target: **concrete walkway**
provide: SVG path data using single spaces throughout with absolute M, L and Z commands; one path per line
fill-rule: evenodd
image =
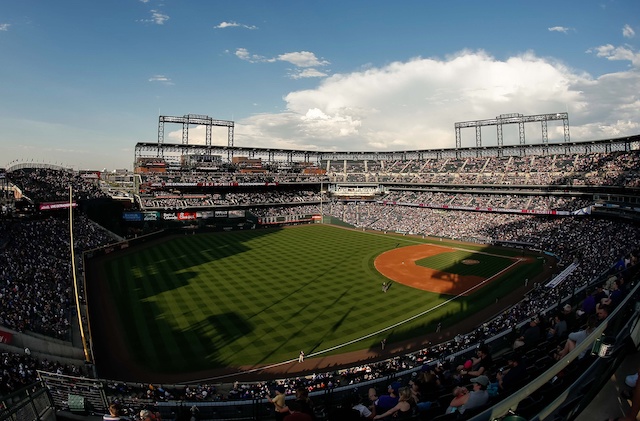
M 637 372 L 640 367 L 640 351 L 628 356 L 620 365 L 614 374 L 590 404 L 576 419 L 582 421 L 599 421 L 608 420 L 610 416 L 613 420 L 617 417 L 624 416 L 630 407 L 630 402 L 620 396 L 620 392 L 624 390 L 630 391 L 629 387 L 625 386 L 624 380 L 627 375 Z M 640 420 L 640 416 L 635 419 Z

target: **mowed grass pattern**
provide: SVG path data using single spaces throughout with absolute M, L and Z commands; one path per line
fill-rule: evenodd
M 162 372 L 191 371 L 232 366 L 251 366 L 295 359 L 301 349 L 309 355 L 373 333 L 432 308 L 450 297 L 418 290 L 395 283 L 387 293 L 381 293 L 381 283 L 386 279 L 375 270 L 373 263 L 377 255 L 398 245 L 413 245 L 427 240 L 348 230 L 326 225 L 311 225 L 300 227 L 179 236 L 152 247 L 114 257 L 104 264 L 113 298 L 116 302 L 126 340 L 137 364 Z M 404 337 L 423 333 L 448 311 L 473 310 L 468 304 L 456 303 L 420 317 L 396 330 Z M 394 331 L 386 331 L 333 352 L 337 353 L 379 345 L 380 338 L 394 339 Z

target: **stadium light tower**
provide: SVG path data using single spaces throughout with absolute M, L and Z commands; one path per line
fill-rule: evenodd
M 542 130 L 542 144 L 548 144 L 547 121 L 562 120 L 564 129 L 564 142 L 570 142 L 569 129 L 568 112 L 557 113 L 536 115 L 530 115 L 526 116 L 518 113 L 506 114 L 502 114 L 492 119 L 479 120 L 458 122 L 454 123 L 456 142 L 456 150 L 461 149 L 461 128 L 475 128 L 476 136 L 476 148 L 482 148 L 481 133 L 482 126 L 496 126 L 498 148 L 503 147 L 503 131 L 502 129 L 504 124 L 518 124 L 519 140 L 520 145 L 525 145 L 525 132 L 524 127 L 525 123 L 540 122 Z

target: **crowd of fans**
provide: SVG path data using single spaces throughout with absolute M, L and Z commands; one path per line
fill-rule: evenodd
M 568 196 L 551 196 L 529 195 L 503 194 L 463 193 L 428 191 L 402 190 L 392 190 L 380 200 L 389 201 L 434 207 L 447 207 L 452 208 L 459 207 L 484 208 L 518 210 L 524 209 L 542 211 L 556 210 L 573 211 L 584 208 L 593 203 L 593 199 Z
M 156 173 L 152 172 L 140 174 L 141 178 L 141 190 L 148 191 L 168 189 L 178 189 L 182 187 L 225 186 L 242 186 L 261 185 L 281 183 L 319 183 L 322 181 L 328 181 L 327 177 L 313 174 L 305 174 L 274 171 L 267 171 L 259 173 L 241 173 L 225 171 L 199 171 L 170 171 L 163 173 Z
M 0 221 L 0 324 L 20 332 L 30 331 L 61 339 L 69 339 L 69 314 L 72 307 L 70 244 L 68 219 L 54 217 L 41 219 L 29 220 L 16 220 L 10 219 Z M 113 237 L 80 214 L 74 221 L 74 244 L 77 255 L 81 256 L 81 251 L 101 246 L 116 241 Z
M 586 207 L 593 203 L 593 199 L 568 196 L 553 196 L 502 194 L 483 194 L 425 191 L 391 190 L 386 194 L 377 196 L 377 200 L 434 207 L 463 208 L 504 209 L 514 211 L 526 210 L 533 211 L 575 211 Z M 140 208 L 144 210 L 179 210 L 218 207 L 266 205 L 301 203 L 318 203 L 321 199 L 320 191 L 312 189 L 303 189 L 293 192 L 274 189 L 266 191 L 217 193 L 179 193 L 155 192 L 153 195 L 140 196 Z
M 547 155 L 488 157 L 431 158 L 390 161 L 365 160 L 359 161 L 346 160 L 324 161 L 318 164 L 319 169 L 326 170 L 325 175 L 295 173 L 286 168 L 280 169 L 276 166 L 265 168 L 264 172 L 249 174 L 225 171 L 208 172 L 198 171 L 141 174 L 143 189 L 148 190 L 185 187 L 210 184 L 235 184 L 240 185 L 274 183 L 318 183 L 322 181 L 333 183 L 350 182 L 385 183 L 425 183 L 459 185 L 586 185 L 640 187 L 640 154 L 636 151 L 606 153 L 574 153 Z
M 13 170 L 8 174 L 9 180 L 21 190 L 22 194 L 37 203 L 48 202 L 69 201 L 69 187 L 72 187 L 74 200 L 101 198 L 105 198 L 109 196 L 102 191 L 98 183 L 89 181 L 77 173 L 60 167 L 50 167 L 48 168 L 25 168 Z
M 70 364 L 65 364 L 44 358 L 40 358 L 30 355 L 28 349 L 26 353 L 4 352 L 0 353 L 0 396 L 4 396 L 34 383 L 37 378 L 37 370 L 45 371 L 53 373 L 78 376 L 84 374 L 78 366 Z
M 640 186 L 638 171 L 640 163 L 640 157 L 636 151 L 611 153 L 570 153 L 563 155 L 547 155 L 488 157 L 465 157 L 454 159 L 429 158 L 398 161 L 345 161 L 329 162 L 327 174 L 330 182 L 393 182 L 453 184 L 526 185 L 618 185 L 632 187 Z M 323 163 L 322 168 L 328 167 Z
M 162 193 L 158 192 L 151 196 L 144 196 L 140 197 L 140 207 L 144 210 L 169 210 L 203 208 L 210 208 L 215 206 L 224 207 L 243 205 L 267 205 L 289 203 L 293 203 L 320 202 L 320 194 L 318 190 L 300 188 L 300 190 L 292 191 L 283 191 L 279 190 L 271 191 L 249 192 L 236 192 L 201 194 L 180 194 Z
M 43 219 L 25 220 L 6 219 L 0 221 L 0 325 L 19 332 L 31 332 L 66 341 L 71 339 L 71 318 L 75 317 L 71 270 L 69 224 L 65 218 L 49 217 Z M 32 383 L 37 379 L 36 370 L 50 371 L 64 374 L 77 375 L 82 371 L 76 366 L 38 358 L 27 349 L 25 353 L 4 352 L 0 361 L 0 394 L 6 394 Z M 79 257 L 82 251 L 103 246 L 116 239 L 80 214 L 74 220 L 74 250 Z M 77 261 L 78 272 L 82 271 L 81 261 Z

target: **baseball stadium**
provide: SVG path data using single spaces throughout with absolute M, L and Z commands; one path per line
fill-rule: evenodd
M 253 148 L 234 145 L 234 122 L 194 114 L 158 117 L 158 141 L 136 143 L 133 172 L 76 171 L 56 165 L 21 163 L 0 169 L 2 204 L 0 246 L 3 311 L 0 326 L 3 361 L 0 420 L 99 419 L 116 404 L 123 415 L 135 417 L 142 411 L 166 420 L 282 420 L 277 400 L 286 401 L 290 419 L 349 420 L 385 412 L 388 399 L 413 400 L 405 420 L 578 420 L 629 354 L 636 353 L 640 344 L 638 286 L 640 167 L 640 136 L 575 142 L 570 140 L 568 112 L 535 115 L 508 114 L 488 119 L 455 123 L 456 147 L 388 152 L 351 152 Z M 520 129 L 517 145 L 504 145 L 502 125 L 539 126 L 542 139 L 532 143 Z M 486 390 L 487 400 L 475 407 L 454 404 L 473 390 Z M 182 125 L 182 144 L 164 142 L 165 124 Z M 498 146 L 482 146 L 481 127 L 498 127 Z M 189 126 L 207 127 L 205 144 L 189 143 Z M 547 124 L 560 124 L 565 137 L 557 142 L 547 139 Z M 212 145 L 211 130 L 226 130 L 226 145 Z M 475 129 L 476 146 L 463 146 L 462 132 Z

